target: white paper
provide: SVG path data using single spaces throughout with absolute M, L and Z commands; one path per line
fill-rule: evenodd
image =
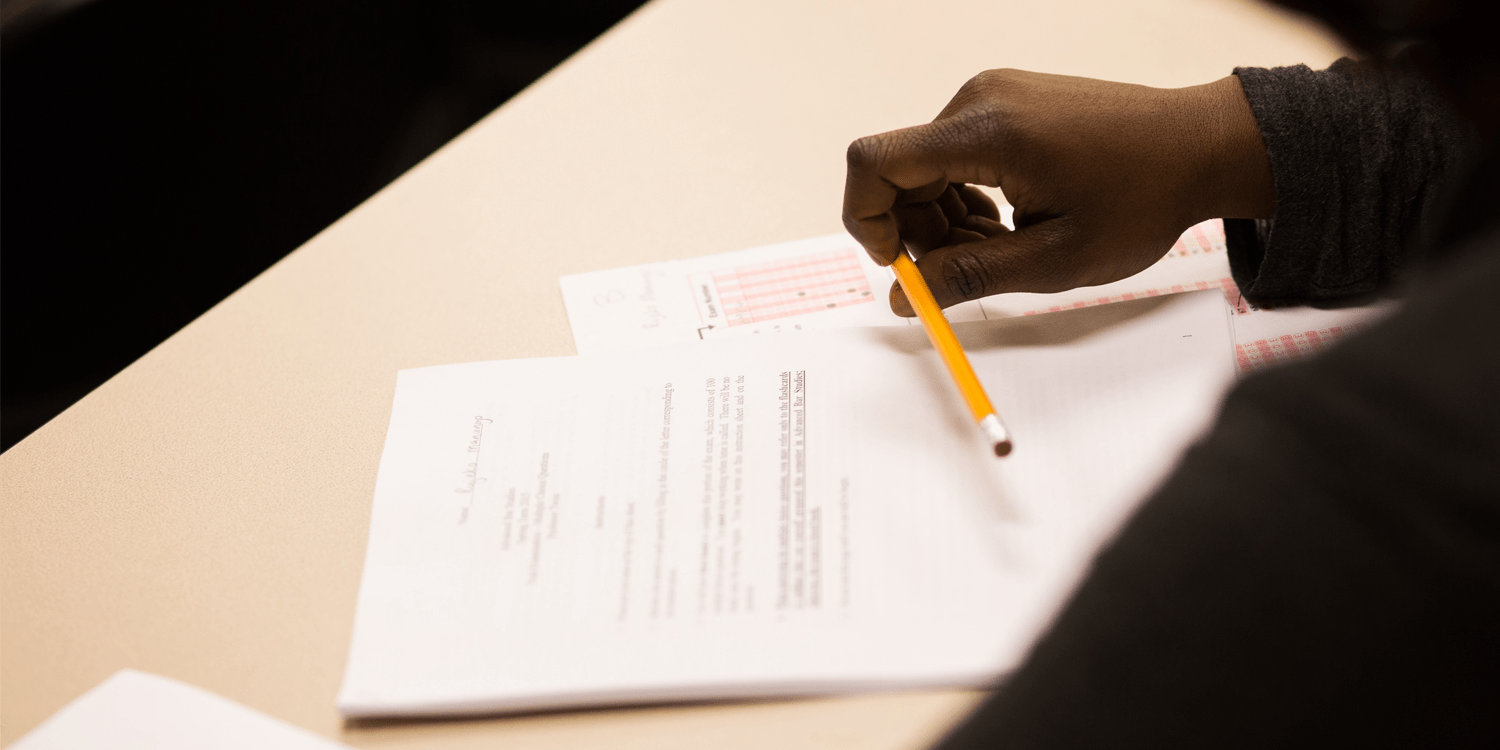
M 152 674 L 124 669 L 72 702 L 10 746 L 14 750 L 74 750 L 81 748 L 104 750 L 259 750 L 263 748 L 287 748 L 293 750 L 332 750 L 348 747 L 272 718 L 200 688 Z
M 850 235 L 838 234 L 732 252 L 565 276 L 559 280 L 579 354 L 592 354 L 750 334 L 856 326 L 915 326 L 917 321 L 892 314 L 887 299 L 894 274 L 872 262 Z M 1263 310 L 1244 301 L 1229 272 L 1222 221 L 1214 220 L 1191 227 L 1159 262 L 1130 278 L 1104 285 L 1051 294 L 1009 293 L 957 305 L 944 311 L 951 322 L 1006 319 L 1198 290 L 1219 289 L 1234 318 L 1232 349 L 1242 372 L 1309 354 L 1389 312 L 1393 303 L 1330 309 L 1297 307 Z
M 1061 601 L 1098 543 L 1169 468 L 1184 445 L 1202 428 L 1234 373 L 1223 297 L 1211 291 L 958 327 L 971 359 L 1016 437 L 1016 451 L 1004 461 L 993 458 L 920 328 L 854 328 L 660 348 L 636 353 L 454 365 L 401 371 L 373 503 L 370 540 L 340 709 L 351 716 L 511 711 L 628 702 L 786 695 L 937 684 L 983 685 L 1012 666 Z

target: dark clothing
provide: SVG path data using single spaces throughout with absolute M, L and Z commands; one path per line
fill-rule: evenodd
M 1238 71 L 1270 152 L 1279 200 L 1271 226 L 1228 221 L 1233 272 L 1246 295 L 1265 300 L 1325 300 L 1376 291 L 1403 274 L 1406 301 L 1397 313 L 1322 355 L 1245 378 L 1230 394 L 1211 434 L 1189 450 L 1175 473 L 1099 555 L 1085 581 L 1017 672 L 942 744 L 942 748 L 1271 747 L 1289 745 L 1439 747 L 1500 746 L 1500 293 L 1500 226 L 1493 166 L 1476 161 L 1477 145 L 1428 88 L 1400 64 L 1381 69 L 1342 61 L 1326 72 L 1295 68 Z M 1443 228 L 1462 236 L 1425 251 L 1424 240 Z
M 1408 56 L 1380 66 L 1342 59 L 1325 71 L 1313 71 L 1302 65 L 1277 69 L 1239 68 L 1235 70 L 1257 119 L 1272 165 L 1278 201 L 1275 222 L 1227 219 L 1232 273 L 1244 294 L 1262 302 L 1321 302 L 1374 293 L 1400 276 L 1426 238 L 1420 232 L 1436 218 L 1453 188 L 1441 176 L 1458 174 L 1478 147 L 1464 124 L 1453 115 L 1436 90 L 1414 69 Z

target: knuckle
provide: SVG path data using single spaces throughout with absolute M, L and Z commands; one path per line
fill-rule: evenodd
M 1016 70 L 1005 68 L 984 70 L 971 78 L 963 87 L 973 93 L 987 95 L 991 94 L 1008 86 L 1015 76 Z
M 880 144 L 881 136 L 868 136 L 857 139 L 850 144 L 846 153 L 847 164 L 852 168 L 863 168 L 868 167 L 878 162 L 878 155 L 881 151 Z
M 1004 69 L 987 69 L 973 76 L 966 85 L 976 88 L 986 88 L 995 83 L 1004 73 Z

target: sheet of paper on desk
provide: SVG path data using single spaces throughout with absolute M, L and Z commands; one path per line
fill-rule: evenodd
M 559 280 L 579 354 L 591 354 L 749 334 L 855 326 L 910 326 L 916 322 L 891 314 L 886 297 L 894 278 L 888 269 L 877 266 L 848 234 L 839 234 L 719 254 L 564 276 Z M 1192 227 L 1158 263 L 1130 278 L 1105 285 L 1052 294 L 1014 293 L 994 296 L 948 308 L 945 315 L 954 322 L 1027 316 L 1197 290 L 1218 289 L 1234 316 L 1233 347 L 1242 372 L 1308 354 L 1385 313 L 1390 304 L 1327 310 L 1304 307 L 1262 310 L 1243 301 L 1228 269 L 1222 221 L 1214 220 Z
M 401 371 L 373 503 L 370 539 L 340 709 L 349 716 L 445 714 L 986 683 L 1013 665 L 1069 589 L 1093 550 L 1205 423 L 1234 371 L 1222 298 L 1207 292 L 957 327 L 977 370 L 1017 437 L 1016 453 L 1002 462 L 990 455 L 920 328 L 853 328 L 695 344 L 613 355 L 475 363 Z
M 75 750 L 82 747 L 97 750 L 260 750 L 264 748 L 285 748 L 289 750 L 348 750 L 346 746 L 282 722 L 197 687 L 152 674 L 124 669 L 71 703 L 12 745 L 10 750 Z

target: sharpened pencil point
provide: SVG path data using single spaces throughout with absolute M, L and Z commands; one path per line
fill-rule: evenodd
M 1008 440 L 993 444 L 996 457 L 1004 457 L 1011 453 L 1012 449 L 1012 443 Z

